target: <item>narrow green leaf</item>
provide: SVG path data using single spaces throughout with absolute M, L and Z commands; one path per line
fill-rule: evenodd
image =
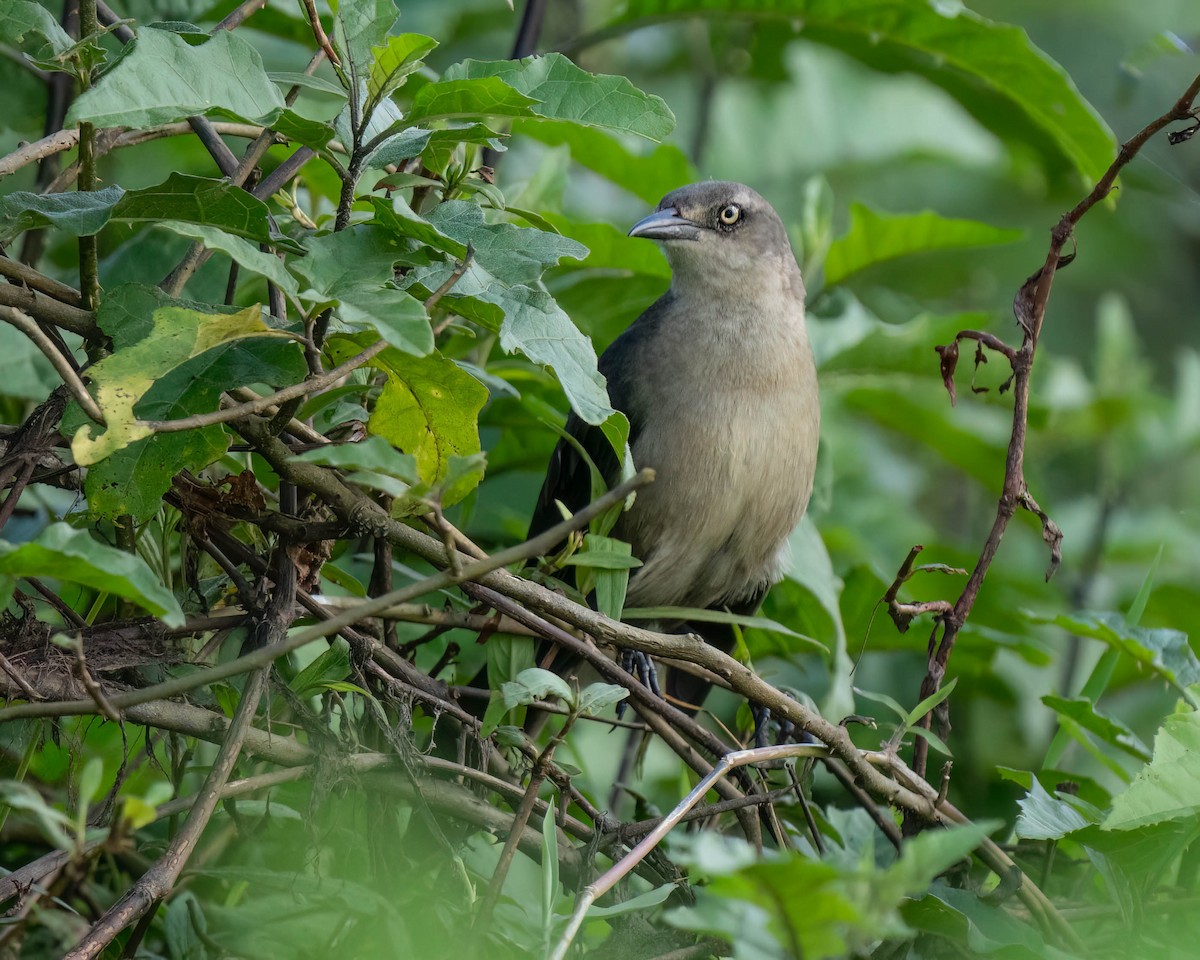
M 947 699 L 953 691 L 957 684 L 959 678 L 955 677 L 949 683 L 945 684 L 932 694 L 919 702 L 906 716 L 902 725 L 906 728 L 910 728 L 922 718 L 929 713 L 938 705 Z
M 98 542 L 87 533 L 60 522 L 49 525 L 32 541 L 17 546 L 0 540 L 0 573 L 16 577 L 40 577 L 80 584 L 135 602 L 171 626 L 182 626 L 185 617 L 177 601 L 140 557 Z

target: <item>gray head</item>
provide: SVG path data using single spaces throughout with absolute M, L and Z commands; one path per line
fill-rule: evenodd
M 779 291 L 779 280 L 803 297 L 803 288 L 784 225 L 770 204 L 752 188 L 732 181 L 709 181 L 684 186 L 664 196 L 655 212 L 634 225 L 628 235 L 660 241 L 673 270 L 673 290 L 685 283 L 689 288 L 742 287 L 749 291 Z

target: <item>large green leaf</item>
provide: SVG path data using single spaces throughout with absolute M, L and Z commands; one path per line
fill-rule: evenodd
M 587 126 L 605 127 L 657 141 L 666 137 L 674 127 L 674 116 L 661 98 L 641 92 L 624 77 L 587 73 L 559 53 L 519 60 L 489 61 L 467 60 L 448 68 L 441 84 L 434 84 L 419 93 L 414 102 L 409 122 L 416 122 L 413 116 L 456 115 L 445 110 L 432 111 L 426 101 L 428 90 L 450 83 L 467 81 L 472 84 L 457 89 L 479 91 L 479 95 L 497 99 L 497 108 L 471 110 L 477 114 L 498 113 L 511 116 L 535 116 L 570 121 Z M 496 85 L 496 80 L 532 101 L 522 108 Z
M 27 192 L 16 192 L 0 200 L 0 238 L 10 238 L 30 228 L 53 226 L 72 236 L 94 235 L 109 222 L 145 222 L 176 221 L 218 227 L 227 233 L 264 243 L 276 242 L 269 224 L 268 206 L 244 190 L 225 181 L 172 173 L 167 180 L 156 186 L 128 192 L 115 185 L 92 192 L 76 192 L 45 195 Z
M 451 477 L 454 458 L 468 457 L 479 453 L 478 413 L 489 396 L 487 388 L 453 361 L 438 354 L 415 358 L 396 349 L 387 349 L 371 361 L 371 365 L 387 373 L 387 380 L 373 410 L 368 427 L 372 433 L 385 439 L 394 447 L 415 458 L 418 477 L 425 485 L 436 486 Z M 338 362 L 362 349 L 356 339 L 338 337 L 331 340 L 330 351 Z M 450 485 L 442 494 L 443 504 L 449 505 L 466 495 L 479 479 L 475 476 Z
M 84 486 L 92 516 L 111 518 L 127 514 L 140 521 L 155 515 L 174 476 L 182 470 L 198 471 L 226 454 L 230 435 L 219 425 L 199 429 L 157 434 L 132 443 L 88 468 Z M 186 362 L 156 381 L 138 401 L 135 410 L 140 418 L 151 420 L 177 419 L 193 413 L 215 410 L 224 389 L 261 382 L 277 388 L 303 380 L 307 370 L 301 349 L 293 342 L 258 338 L 222 344 Z M 237 310 L 172 299 L 156 288 L 127 283 L 108 291 L 98 310 L 97 321 L 117 350 L 127 349 L 153 333 L 155 310 L 172 305 L 205 312 L 234 314 Z M 68 436 L 88 422 L 80 409 L 72 404 L 64 417 L 62 431 Z
M 426 85 L 415 96 L 405 118 L 411 123 L 427 123 L 437 120 L 484 116 L 505 116 L 516 117 L 529 116 L 538 101 L 521 93 L 500 79 L 492 76 L 472 79 L 445 80 Z
M 877 264 L 912 254 L 941 250 L 958 249 L 1010 243 L 1022 238 L 1023 231 L 1001 229 L 976 221 L 944 218 L 932 211 L 897 215 L 879 213 L 855 202 L 850 208 L 850 225 L 847 233 L 833 242 L 824 263 L 826 285 L 831 286 L 845 282 L 847 278 Z
M 86 120 L 98 126 L 125 126 L 139 128 L 177 121 L 191 116 L 223 111 L 248 120 L 274 118 L 285 108 L 282 96 L 266 75 L 260 55 L 252 45 L 232 31 L 221 31 L 200 46 L 191 46 L 179 36 L 168 31 L 144 27 L 140 29 L 133 50 L 73 103 L 67 118 L 68 125 Z
M 338 232 L 311 238 L 306 241 L 307 256 L 292 263 L 292 269 L 309 284 L 301 296 L 320 305 L 336 303 L 338 318 L 355 329 L 366 327 L 375 331 L 395 347 L 412 354 L 425 355 L 434 349 L 432 329 L 422 303 L 411 295 L 390 285 L 393 275 L 393 265 L 404 251 L 394 234 L 371 222 Z
M 1101 826 L 1106 830 L 1127 830 L 1185 817 L 1194 818 L 1200 811 L 1200 712 L 1193 710 L 1169 716 L 1155 737 L 1153 758 L 1139 773 L 1127 790 L 1114 798 L 1112 810 Z
M 523 135 L 551 146 L 567 145 L 574 161 L 622 187 L 649 204 L 655 205 L 662 196 L 676 188 L 700 179 L 698 172 L 682 150 L 673 144 L 658 144 L 649 152 L 638 152 L 605 130 L 572 122 L 537 119 L 522 119 L 514 122 L 512 129 L 513 135 Z
M 189 360 L 223 344 L 247 338 L 285 338 L 284 334 L 267 327 L 262 318 L 262 308 L 256 305 L 233 314 L 225 314 L 166 304 L 153 310 L 151 328 L 142 339 L 114 352 L 91 367 L 88 372 L 92 392 L 105 416 L 106 425 L 102 428 L 90 423 L 82 425 L 72 435 L 72 451 L 77 463 L 91 466 L 132 443 L 153 436 L 153 431 L 139 422 L 135 407 L 139 400 L 162 379 Z
M 171 626 L 182 626 L 184 617 L 177 601 L 140 557 L 98 542 L 85 531 L 75 529 L 64 523 L 54 523 L 47 527 L 34 541 L 19 545 L 0 541 L 0 577 L 38 577 L 82 584 L 135 602 Z
M 880 71 L 918 73 L 944 89 L 989 129 L 1024 141 L 1043 151 L 1048 147 L 1067 160 L 1089 185 L 1098 180 L 1113 158 L 1116 145 L 1111 132 L 1061 68 L 1032 44 L 1023 29 L 987 20 L 958 3 L 936 3 L 925 0 L 630 0 L 597 39 L 650 23 L 693 16 L 774 19 L 793 26 L 802 37 L 831 46 Z

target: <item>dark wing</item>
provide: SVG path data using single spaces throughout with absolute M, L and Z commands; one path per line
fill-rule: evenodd
M 669 293 L 658 300 L 609 346 L 599 360 L 598 369 L 605 376 L 611 405 L 626 415 L 630 423 L 630 446 L 635 442 L 643 418 L 637 407 L 634 385 L 644 362 L 643 353 L 656 328 L 658 316 L 671 298 Z M 577 512 L 592 501 L 590 468 L 572 443 L 561 439 L 552 453 L 545 478 L 531 520 L 529 536 L 535 536 L 561 521 L 563 517 L 554 501 L 561 501 L 571 513 Z M 619 481 L 620 466 L 615 452 L 601 428 L 588 424 L 572 412 L 568 417 L 565 428 L 587 453 L 610 489 Z

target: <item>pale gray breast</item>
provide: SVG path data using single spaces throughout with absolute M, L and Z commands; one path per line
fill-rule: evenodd
M 629 606 L 681 605 L 703 607 L 747 598 L 780 578 L 785 540 L 803 514 L 811 493 L 819 433 L 819 407 L 815 370 L 799 307 L 793 316 L 681 325 L 663 330 L 651 350 L 661 375 L 644 378 L 638 392 L 644 423 L 633 448 L 635 463 L 657 469 L 657 481 L 640 492 L 632 510 L 624 516 L 616 534 L 630 541 L 644 564 L 630 580 Z

